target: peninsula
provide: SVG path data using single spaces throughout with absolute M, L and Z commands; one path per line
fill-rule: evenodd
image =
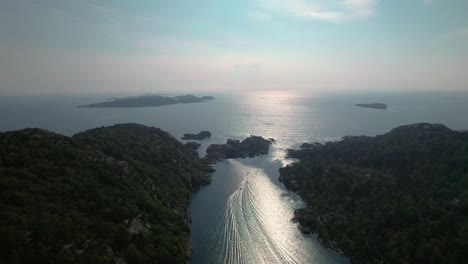
M 305 208 L 296 210 L 295 217 L 299 222 L 301 230 L 306 233 L 313 232 L 318 233 L 320 240 L 326 245 L 350 256 L 354 263 L 461 263 L 466 261 L 468 214 L 468 134 L 454 131 L 440 124 L 419 123 L 395 128 L 387 134 L 374 137 L 358 136 L 348 136 L 337 142 L 303 144 L 300 150 L 289 150 L 289 156 L 300 161 L 280 169 L 280 180 L 290 189 L 297 192 L 307 204 Z
M 188 263 L 191 251 L 189 240 L 191 217 L 188 208 L 192 192 L 211 181 L 209 173 L 214 171 L 206 161 L 192 154 L 192 148 L 185 146 L 168 133 L 157 128 L 134 124 L 120 124 L 89 130 L 69 137 L 41 129 L 29 129 L 0 133 L 0 225 L 1 263 Z
M 355 106 L 367 108 L 377 109 L 381 109 L 383 110 L 387 109 L 388 106 L 386 104 L 382 103 L 370 103 L 368 104 L 356 104 Z
M 184 95 L 171 97 L 156 95 L 147 95 L 135 97 L 129 97 L 113 99 L 110 101 L 101 102 L 80 106 L 77 107 L 107 108 L 114 107 L 158 107 L 167 105 L 182 104 L 204 102 L 215 99 L 211 96 L 206 96 L 198 97 L 190 94 L 188 95 Z

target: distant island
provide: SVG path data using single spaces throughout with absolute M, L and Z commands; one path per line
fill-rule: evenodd
M 157 128 L 134 124 L 121 124 L 85 131 L 69 137 L 41 129 L 29 129 L 0 133 L 0 242 L 1 246 L 0 263 L 188 263 L 191 254 L 190 231 L 191 215 L 188 208 L 192 192 L 211 182 L 210 173 L 214 171 L 206 161 L 194 155 L 195 144 L 184 145 L 168 133 Z
M 185 95 L 171 97 L 156 95 L 147 95 L 135 97 L 116 98 L 109 101 L 102 102 L 79 106 L 78 107 L 82 108 L 86 107 L 93 108 L 99 108 L 122 107 L 158 107 L 167 105 L 182 104 L 204 102 L 215 99 L 211 96 L 203 96 L 199 97 L 189 94 Z
M 189 133 L 183 135 L 182 139 L 187 140 L 202 140 L 206 138 L 211 137 L 211 133 L 208 131 L 202 131 L 197 134 L 187 134 Z
M 355 106 L 367 108 L 380 109 L 387 109 L 388 106 L 386 104 L 382 103 L 370 103 L 368 104 L 356 104 Z
M 468 134 L 452 130 L 441 124 L 418 123 L 395 128 L 386 134 L 373 137 L 359 136 L 346 136 L 340 141 L 335 142 L 303 144 L 300 150 L 288 150 L 289 156 L 300 161 L 280 169 L 280 180 L 290 189 L 297 192 L 308 205 L 295 211 L 295 219 L 299 221 L 301 230 L 305 233 L 316 232 L 322 243 L 351 257 L 353 263 L 466 263 L 466 252 L 468 241 Z

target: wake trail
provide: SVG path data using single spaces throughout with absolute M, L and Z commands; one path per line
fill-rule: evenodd
M 213 263 L 227 263 L 232 264 L 255 263 L 263 263 L 267 264 L 278 263 L 289 263 L 293 264 L 300 263 L 293 255 L 287 251 L 281 241 L 278 241 L 269 229 L 264 219 L 266 217 L 264 208 L 260 208 L 258 204 L 257 190 L 255 188 L 255 177 L 261 177 L 261 170 L 257 169 L 253 171 L 249 168 L 241 171 L 244 177 L 238 187 L 229 197 L 223 209 L 222 220 L 217 229 L 218 232 L 222 232 L 222 239 L 218 239 L 216 249 L 221 251 L 217 258 L 213 259 Z

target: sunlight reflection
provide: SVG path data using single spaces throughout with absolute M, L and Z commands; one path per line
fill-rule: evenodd
M 329 263 L 332 258 L 329 251 L 309 236 L 303 235 L 292 220 L 294 209 L 304 206 L 300 199 L 292 199 L 289 193 L 276 184 L 272 180 L 262 168 L 254 167 L 239 160 L 228 160 L 237 171 L 236 174 L 242 179 L 238 187 L 229 197 L 224 209 L 223 219 L 220 223 L 218 232 L 223 238 L 218 240 L 215 250 L 222 253 L 216 255 L 217 259 L 213 260 L 213 263 L 324 263 Z M 336 262 L 343 261 L 339 257 Z
M 303 99 L 301 94 L 297 92 L 281 91 L 253 91 L 255 92 L 244 93 L 240 95 L 242 104 L 240 106 L 243 116 L 241 121 L 232 125 L 240 130 L 244 137 L 248 137 L 252 134 L 256 135 L 260 135 L 266 138 L 273 138 L 275 141 L 270 151 L 270 155 L 273 161 L 278 161 L 285 165 L 289 164 L 291 160 L 285 159 L 287 152 L 287 148 L 293 147 L 297 147 L 302 143 L 308 141 L 311 135 L 305 132 L 310 130 L 310 124 L 320 125 L 318 117 L 310 113 L 312 105 L 301 102 Z

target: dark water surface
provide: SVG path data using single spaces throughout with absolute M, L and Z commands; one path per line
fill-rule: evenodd
M 194 251 L 192 263 L 348 263 L 347 259 L 320 245 L 315 235 L 304 235 L 298 231 L 297 224 L 291 221 L 294 209 L 302 206 L 301 200 L 292 193 L 288 192 L 278 181 L 278 169 L 291 161 L 285 158 L 286 149 L 296 147 L 303 142 L 337 140 L 346 135 L 373 135 L 385 133 L 396 126 L 418 122 L 442 123 L 453 129 L 468 130 L 468 93 L 387 93 L 302 96 L 286 92 L 261 92 L 233 96 L 219 95 L 211 102 L 149 108 L 76 108 L 75 106 L 102 101 L 106 96 L 0 97 L 0 131 L 13 130 L 29 127 L 38 127 L 69 135 L 91 128 L 118 123 L 130 122 L 159 127 L 179 138 L 184 134 L 208 130 L 214 135 L 209 139 L 202 141 L 201 154 L 211 143 L 224 143 L 228 137 L 239 139 L 252 135 L 275 138 L 276 142 L 267 156 L 250 159 L 227 160 L 214 165 L 217 171 L 213 176 L 213 183 L 194 194 L 190 208 L 192 212 L 192 240 Z M 355 103 L 381 102 L 389 105 L 387 111 L 354 107 Z

